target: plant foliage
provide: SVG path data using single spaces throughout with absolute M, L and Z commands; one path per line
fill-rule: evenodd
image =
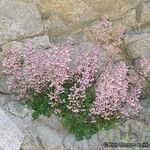
M 54 114 L 61 118 L 62 123 L 70 133 L 74 134 L 77 140 L 88 139 L 94 134 L 100 130 L 108 130 L 114 127 L 119 118 L 123 117 L 128 117 L 131 115 L 136 115 L 141 108 L 139 100 L 142 90 L 142 81 L 147 77 L 150 70 L 150 66 L 147 58 L 145 57 L 137 59 L 134 64 L 129 65 L 124 61 L 116 62 L 116 57 L 119 54 L 123 54 L 124 51 L 121 46 L 122 40 L 124 36 L 124 29 L 122 28 L 117 31 L 113 35 L 113 29 L 112 22 L 109 21 L 107 17 L 103 17 L 101 21 L 92 33 L 93 37 L 93 46 L 90 53 L 79 47 L 78 55 L 78 59 L 74 61 L 75 65 L 72 68 L 72 60 L 70 55 L 70 51 L 72 48 L 71 39 L 61 45 L 52 45 L 48 50 L 36 50 L 31 41 L 27 42 L 25 50 L 21 51 L 19 48 L 13 47 L 10 49 L 4 51 L 3 67 L 3 71 L 6 75 L 7 79 L 8 88 L 16 94 L 19 100 L 25 100 L 28 106 L 33 109 L 33 119 L 37 119 L 41 115 L 49 117 Z M 133 69 L 136 75 L 136 81 L 132 82 L 130 75 L 131 71 L 129 68 Z M 103 60 L 102 56 L 103 52 L 107 55 L 104 65 L 100 65 Z

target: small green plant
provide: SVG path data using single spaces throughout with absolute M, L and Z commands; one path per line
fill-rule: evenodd
M 85 106 L 85 111 L 80 113 L 74 113 L 66 107 L 68 104 L 69 103 L 68 94 L 70 94 L 70 89 L 74 84 L 73 82 L 69 81 L 67 81 L 67 82 L 63 84 L 64 90 L 64 92 L 60 94 L 59 93 L 59 97 L 65 101 L 64 103 L 57 106 L 58 109 L 62 111 L 56 115 L 61 118 L 61 121 L 64 126 L 69 132 L 75 135 L 76 139 L 80 141 L 81 140 L 85 138 L 88 139 L 90 139 L 92 135 L 96 133 L 100 130 L 108 130 L 114 127 L 116 122 L 117 121 L 115 116 L 112 116 L 110 120 L 106 120 L 102 118 L 97 117 L 96 122 L 92 122 L 91 116 L 89 116 L 91 106 L 95 100 L 95 93 L 94 86 L 87 88 L 86 93 L 86 100 L 84 104 Z M 49 103 L 49 99 L 48 94 L 51 92 L 53 92 L 52 88 L 47 89 L 49 90 L 44 90 L 44 91 L 40 93 L 36 93 L 36 92 L 32 90 L 29 92 L 29 97 L 27 101 L 26 102 L 27 105 L 34 110 L 32 114 L 33 119 L 37 119 L 40 115 L 50 117 L 52 113 L 53 114 L 55 109 L 51 107 L 51 105 Z
M 127 118 L 131 115 L 136 115 L 141 107 L 139 103 L 139 99 L 142 91 L 142 81 L 147 77 L 150 70 L 150 66 L 147 58 L 145 57 L 136 60 L 135 63 L 130 65 L 123 61 L 116 62 L 116 58 L 117 54 L 122 54 L 123 52 L 121 44 L 124 34 L 124 29 L 118 30 L 116 34 L 113 34 L 113 29 L 112 22 L 109 21 L 107 17 L 103 17 L 101 22 L 98 25 L 95 31 L 93 31 L 93 47 L 90 53 L 86 52 L 81 48 L 79 48 L 79 52 L 78 59 L 75 63 L 74 67 L 72 67 L 72 61 L 69 50 L 71 50 L 71 39 L 61 45 L 52 45 L 49 49 L 37 51 L 32 44 L 32 42 L 28 42 L 25 51 L 21 51 L 15 47 L 9 50 L 4 52 L 4 58 L 3 62 L 4 72 L 8 78 L 7 83 L 10 90 L 16 93 L 18 100 L 25 100 L 28 106 L 33 109 L 33 119 L 37 119 L 41 115 L 49 117 L 54 114 L 61 118 L 62 123 L 70 133 L 74 134 L 77 140 L 88 139 L 99 130 L 108 130 L 114 127 L 119 118 L 123 116 Z M 137 81 L 132 83 L 130 79 L 130 68 L 134 68 L 137 76 Z M 104 65 L 99 65 L 102 61 L 102 50 L 106 53 L 107 59 Z

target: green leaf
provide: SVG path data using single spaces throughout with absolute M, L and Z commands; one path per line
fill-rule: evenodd
M 32 113 L 33 120 L 34 119 L 35 120 L 39 117 L 39 113 L 35 111 Z

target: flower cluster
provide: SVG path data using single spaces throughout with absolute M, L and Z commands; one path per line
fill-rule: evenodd
M 128 84 L 129 82 L 127 76 L 128 71 L 127 67 L 125 63 L 121 62 L 117 67 L 116 65 L 116 69 L 113 69 L 113 67 L 111 63 L 108 64 L 106 68 L 102 73 L 100 77 L 98 84 L 97 82 L 96 96 L 96 100 L 95 100 L 93 108 L 91 109 L 91 113 L 97 115 L 101 115 L 103 118 L 108 119 L 112 115 L 118 110 L 121 110 L 122 106 L 122 105 L 126 100 L 128 92 Z
M 71 59 L 70 52 L 72 43 L 70 39 L 62 45 L 52 45 L 48 50 L 36 50 L 33 46 L 30 40 L 26 45 L 26 47 L 23 52 L 15 47 L 10 50 L 4 50 L 4 58 L 3 62 L 4 72 L 7 76 L 9 89 L 10 89 L 17 93 L 20 99 L 25 98 L 29 94 L 30 90 L 34 90 L 35 93 L 40 93 L 47 89 L 51 89 L 46 95 L 48 98 L 48 106 L 52 109 L 54 113 L 59 114 L 64 111 L 67 111 L 76 114 L 88 113 L 88 118 L 86 121 L 98 116 L 108 121 L 113 116 L 118 117 L 123 114 L 128 116 L 132 113 L 136 114 L 141 107 L 138 101 L 141 94 L 142 88 L 141 84 L 142 80 L 139 80 L 134 86 L 130 81 L 128 75 L 130 71 L 125 62 L 121 61 L 116 63 L 114 58 L 119 53 L 121 53 L 121 44 L 124 33 L 124 28 L 119 29 L 114 38 L 112 22 L 109 21 L 107 17 L 103 17 L 102 20 L 98 26 L 94 35 L 94 45 L 91 52 L 87 53 L 81 49 L 81 56 L 79 57 L 78 64 L 75 68 L 71 68 Z M 150 70 L 150 66 L 146 58 L 144 57 L 135 65 L 140 75 L 147 76 Z M 105 66 L 103 69 L 99 69 L 99 64 L 98 60 L 102 58 L 102 51 L 107 52 L 107 61 Z M 92 90 L 88 90 L 93 94 L 90 97 L 87 89 L 92 88 Z
M 150 72 L 150 70 L 149 59 L 144 56 L 145 57 L 140 58 L 137 62 L 135 66 L 135 67 L 140 75 L 144 77 L 147 77 L 149 72 Z
M 71 93 L 69 95 L 69 99 L 70 101 L 67 107 L 71 110 L 76 113 L 81 111 L 85 111 L 85 108 L 84 103 L 86 100 L 86 89 L 91 86 L 95 79 L 95 76 L 97 72 L 97 61 L 98 53 L 100 50 L 96 45 L 93 47 L 92 54 L 90 55 L 87 54 L 83 51 L 82 50 L 81 57 L 79 64 L 76 69 L 73 79 L 75 82 L 74 86 L 70 89 L 71 91 Z

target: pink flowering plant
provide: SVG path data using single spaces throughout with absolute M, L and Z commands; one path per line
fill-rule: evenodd
M 34 110 L 32 115 L 35 120 L 41 115 L 44 115 L 48 117 L 52 114 L 54 114 L 61 118 L 63 124 L 69 132 L 74 134 L 77 140 L 81 140 L 85 138 L 89 139 L 94 134 L 100 130 L 103 129 L 107 130 L 114 127 L 119 118 L 123 116 L 128 117 L 132 115 L 136 115 L 141 108 L 139 100 L 142 90 L 142 82 L 148 75 L 150 68 L 147 57 L 136 60 L 134 64 L 129 65 L 124 61 L 116 61 L 116 56 L 123 53 L 121 46 L 124 33 L 124 29 L 119 29 L 116 34 L 113 34 L 113 29 L 112 22 L 109 21 L 107 17 L 103 17 L 96 30 L 92 31 L 93 39 L 93 49 L 88 53 L 81 48 L 79 50 L 80 54 L 74 67 L 71 66 L 72 60 L 70 55 L 71 45 L 71 38 L 65 43 L 61 45 L 50 45 L 49 50 L 36 50 L 33 46 L 31 41 L 27 42 L 26 47 L 23 51 L 16 47 L 4 51 L 3 68 L 6 75 L 8 87 L 12 91 L 17 94 L 17 100 L 26 99 L 26 103 Z M 132 83 L 129 75 L 131 67 L 137 72 L 137 83 Z M 103 53 L 105 53 L 107 60 L 102 68 L 98 67 L 101 62 Z

